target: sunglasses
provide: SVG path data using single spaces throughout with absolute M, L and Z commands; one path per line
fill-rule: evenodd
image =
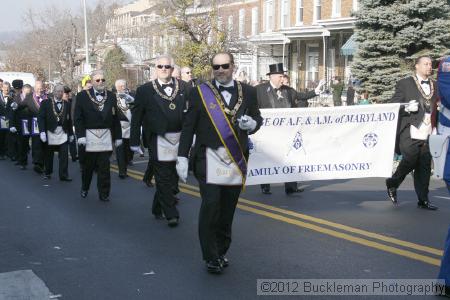
M 164 69 L 162 68 L 167 69 L 172 69 L 172 66 L 170 65 L 157 65 L 156 67 L 159 69 Z
M 225 70 L 229 69 L 230 67 L 230 63 L 228 63 L 226 64 L 216 65 L 212 65 L 212 68 L 215 70 L 219 70 L 221 68 Z
M 95 82 L 99 83 L 100 82 L 104 82 L 107 80 L 105 79 L 96 79 Z

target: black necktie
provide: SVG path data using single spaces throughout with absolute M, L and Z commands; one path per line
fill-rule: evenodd
M 422 84 L 426 84 L 430 85 L 430 81 L 428 80 L 424 81 L 426 80 L 422 80 L 421 83 Z
M 99 93 L 98 91 L 97 93 L 96 91 L 95 96 L 100 96 L 104 97 L 105 95 L 105 93 L 103 92 Z
M 231 94 L 233 92 L 234 88 L 234 86 L 232 86 L 226 87 L 221 85 L 220 84 L 219 89 L 220 92 L 225 91 L 229 92 Z
M 163 90 L 167 87 L 169 87 L 173 88 L 173 84 L 171 83 L 167 84 L 162 84 L 161 86 Z

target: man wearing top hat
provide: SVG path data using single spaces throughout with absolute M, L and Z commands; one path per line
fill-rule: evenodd
M 284 72 L 283 63 L 278 63 L 269 65 L 269 73 L 266 74 L 269 76 L 269 81 L 256 86 L 259 108 L 287 108 L 307 106 L 304 103 L 309 99 L 319 95 L 321 88 L 324 83 L 322 80 L 315 90 L 304 93 L 290 93 L 288 89 L 282 87 Z M 297 187 L 297 182 L 285 183 L 285 190 L 286 194 L 290 194 L 304 191 Z M 262 184 L 261 189 L 264 194 L 271 194 L 270 189 L 270 184 Z

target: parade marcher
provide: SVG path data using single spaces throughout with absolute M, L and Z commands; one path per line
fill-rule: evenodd
M 77 142 L 80 147 L 79 151 L 84 153 L 80 158 L 80 162 L 82 166 L 82 178 L 81 197 L 86 198 L 89 190 L 94 170 L 97 170 L 97 187 L 100 201 L 109 201 L 111 184 L 110 163 L 110 158 L 113 148 L 113 140 L 116 147 L 118 147 L 122 144 L 120 123 L 117 114 L 118 109 L 116 96 L 111 92 L 106 90 L 104 74 L 102 70 L 96 70 L 91 74 L 93 87 L 88 90 L 84 90 L 77 94 L 74 117 L 75 128 L 76 130 Z
M 344 84 L 339 76 L 335 76 L 331 84 L 333 99 L 334 106 L 341 106 L 342 104 L 342 102 L 341 97 L 343 92 L 344 86 Z
M 181 80 L 182 80 L 188 83 L 192 81 L 192 71 L 190 67 L 182 67 L 181 70 Z
M 72 125 L 72 130 L 73 132 L 73 127 L 74 103 L 75 101 L 72 95 L 72 91 L 71 90 L 68 86 L 64 86 L 64 91 L 63 98 L 61 99 L 69 104 L 70 108 L 70 118 Z M 76 143 L 75 135 L 74 138 L 70 139 L 69 142 L 69 151 L 72 161 L 75 162 L 78 160 L 77 141 Z
M 225 52 L 214 54 L 211 63 L 213 70 L 214 80 L 203 83 L 191 93 L 189 107 L 183 125 L 177 162 L 177 172 L 183 181 L 187 180 L 189 163 L 188 158 L 194 135 L 196 135 L 196 140 L 192 155 L 194 162 L 194 174 L 199 183 L 202 201 L 199 217 L 199 235 L 203 258 L 206 262 L 207 271 L 211 273 L 221 273 L 224 267 L 228 266 L 228 260 L 225 256 L 231 244 L 231 230 L 235 210 L 247 173 L 247 160 L 249 156 L 248 135 L 256 132 L 262 124 L 262 119 L 258 106 L 255 88 L 237 81 L 233 80 L 233 72 L 235 68 L 233 54 Z
M 9 131 L 8 101 L 9 95 L 9 83 L 5 82 L 2 82 L 2 86 L 0 94 L 0 160 L 5 160 L 7 152 L 7 142 Z
M 15 111 L 18 107 L 18 103 L 21 99 L 16 95 L 21 95 L 23 86 L 23 80 L 17 79 L 12 81 L 12 85 L 13 89 L 8 100 L 7 105 L 8 114 L 9 120 L 10 133 L 8 135 L 8 156 L 12 161 L 16 161 L 16 165 L 20 164 L 17 160 L 19 156 L 19 136 L 18 127 L 20 130 L 20 124 L 17 124 L 16 116 Z
M 175 167 L 177 158 L 179 139 L 182 126 L 183 114 L 186 108 L 186 98 L 189 92 L 187 83 L 172 77 L 174 63 L 173 58 L 167 55 L 156 58 L 156 79 L 139 87 L 136 93 L 132 122 L 130 144 L 133 151 L 138 152 L 140 148 L 141 127 L 145 128 L 146 137 L 149 144 L 149 154 L 153 165 L 156 187 L 152 209 L 153 215 L 159 219 L 164 215 L 171 227 L 177 226 L 179 221 L 179 213 L 176 207 L 178 187 L 178 178 Z
M 133 157 L 134 153 L 130 148 L 130 129 L 132 116 L 130 106 L 134 102 L 134 98 L 130 95 L 127 89 L 127 82 L 123 79 L 118 79 L 115 83 L 117 101 L 118 111 L 118 116 L 121 124 L 122 136 L 123 141 L 122 145 L 116 148 L 116 154 L 119 171 L 119 178 L 123 179 L 127 177 L 127 166 L 131 161 Z
M 429 150 L 428 139 L 433 127 L 436 125 L 434 115 L 436 114 L 437 100 L 437 96 L 435 83 L 430 77 L 432 70 L 432 61 L 430 57 L 426 56 L 420 56 L 415 63 L 415 73 L 411 76 L 405 78 L 398 81 L 396 86 L 395 93 L 389 102 L 407 104 L 401 106 L 399 114 L 399 122 L 397 130 L 396 152 L 401 154 L 402 158 L 395 172 L 391 178 L 386 179 L 386 185 L 389 198 L 395 205 L 397 202 L 397 190 L 400 185 L 408 174 L 413 170 L 414 184 L 415 189 L 418 199 L 418 207 L 430 210 L 435 210 L 438 208 L 431 204 L 428 197 L 429 191 L 429 185 L 431 170 L 431 155 Z
M 59 179 L 62 181 L 72 181 L 68 174 L 68 143 L 74 139 L 70 108 L 70 103 L 63 100 L 64 90 L 64 85 L 56 85 L 53 92 L 53 96 L 46 99 L 41 103 L 38 117 L 38 121 L 41 141 L 45 144 L 45 170 L 44 179 L 50 179 L 53 171 L 53 164 L 54 152 L 58 150 L 59 166 Z
M 284 75 L 285 71 L 283 67 L 283 63 L 278 63 L 269 65 L 269 73 L 266 74 L 269 76 L 269 81 L 256 86 L 259 108 L 282 108 L 303 107 L 307 107 L 307 100 L 316 96 L 319 94 L 324 82 L 321 81 L 315 90 L 303 93 L 296 92 L 294 89 L 283 85 Z M 301 192 L 304 190 L 298 187 L 297 182 L 289 182 L 285 184 L 285 193 L 289 195 L 295 193 Z M 263 194 L 271 194 L 270 188 L 270 184 L 262 184 L 261 189 Z

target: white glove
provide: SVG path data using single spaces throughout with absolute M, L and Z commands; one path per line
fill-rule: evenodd
M 406 105 L 405 110 L 405 111 L 410 113 L 413 112 L 417 112 L 419 108 L 419 104 L 417 100 L 412 100 L 408 102 L 410 103 Z
M 40 134 L 40 138 L 43 143 L 46 143 L 47 141 L 47 137 L 45 132 L 41 132 Z
M 122 139 L 116 139 L 115 142 L 115 147 L 120 147 L 123 143 Z
M 177 157 L 176 170 L 178 175 L 181 180 L 186 183 L 188 175 L 188 169 L 189 165 L 188 158 L 179 156 Z
M 326 83 L 325 80 L 321 79 L 319 83 L 315 90 L 315 94 L 318 95 L 319 95 L 322 89 L 322 88 L 325 84 Z
M 82 137 L 84 138 L 78 138 L 77 142 L 79 144 L 77 145 L 81 145 L 85 146 L 86 144 L 86 138 Z
M 15 102 L 12 102 L 11 105 L 10 105 L 13 110 L 17 110 L 18 106 L 19 105 Z
M 73 142 L 75 137 L 73 136 L 75 135 L 70 135 L 69 138 L 69 142 L 72 143 Z
M 238 119 L 239 124 L 238 124 L 240 129 L 249 131 L 253 131 L 256 127 L 257 125 L 256 121 L 249 116 L 248 115 L 244 115 Z
M 141 153 L 142 151 L 140 147 L 141 146 L 130 146 L 130 150 L 135 153 Z
M 10 130 L 11 133 L 17 133 L 17 129 L 15 127 L 11 127 Z

